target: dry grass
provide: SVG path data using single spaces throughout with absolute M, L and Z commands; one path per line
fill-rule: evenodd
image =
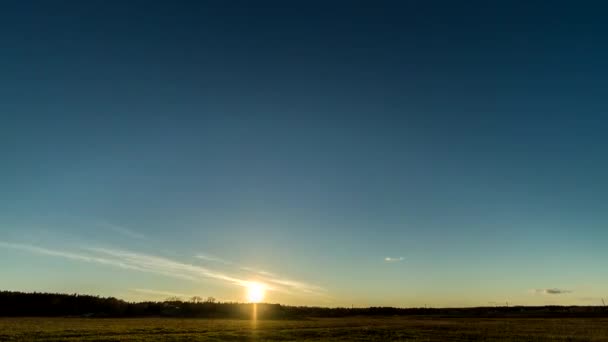
M 0 318 L 0 341 L 148 341 L 152 340 L 173 341 L 287 341 L 292 340 L 325 341 L 608 341 L 608 319 L 587 318 L 537 319 L 522 318 L 502 319 L 393 317 L 378 318 L 363 317 L 298 320 L 286 321 L 263 321 L 253 322 L 244 320 L 206 319 L 166 319 L 158 318 L 124 319 L 46 318 Z

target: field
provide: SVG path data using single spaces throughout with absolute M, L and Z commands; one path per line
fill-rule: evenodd
M 360 317 L 334 318 L 254 322 L 245 320 L 149 318 L 136 319 L 40 318 L 0 318 L 0 341 L 151 341 L 155 340 L 170 341 L 276 341 L 293 340 L 322 341 L 523 341 L 608 341 L 608 319 L 600 318 L 560 318 L 556 319 L 520 318 L 489 319 L 473 318 L 386 317 L 382 318 Z

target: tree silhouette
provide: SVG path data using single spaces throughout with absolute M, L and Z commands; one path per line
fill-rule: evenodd
M 163 302 L 147 302 L 131 303 L 118 299 L 76 294 L 30 293 L 0 291 L 0 316 L 48 316 L 121 317 L 187 317 L 251 319 L 253 304 L 247 303 L 217 302 L 215 298 L 209 297 L 204 301 L 196 295 L 185 303 L 178 297 L 172 297 Z M 422 315 L 448 317 L 608 317 L 608 308 L 604 306 L 541 306 L 537 307 L 511 306 L 464 308 L 399 308 L 389 307 L 345 308 L 341 307 L 333 308 L 293 306 L 274 304 L 257 304 L 258 319 L 286 319 L 308 317 L 384 316 L 405 315 Z

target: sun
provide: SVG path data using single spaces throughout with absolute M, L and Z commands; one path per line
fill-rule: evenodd
M 264 300 L 265 292 L 265 287 L 263 284 L 255 282 L 250 282 L 247 286 L 247 301 L 253 303 L 258 303 Z

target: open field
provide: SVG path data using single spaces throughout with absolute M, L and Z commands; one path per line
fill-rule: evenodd
M 146 318 L 136 319 L 38 318 L 0 318 L 0 341 L 81 341 L 148 341 L 152 340 L 173 341 L 184 340 L 207 341 L 281 341 L 285 340 L 332 341 L 385 341 L 389 340 L 402 341 L 608 341 L 608 319 L 600 318 L 565 318 L 551 319 L 529 318 L 503 318 L 499 319 L 467 318 L 391 317 L 378 318 L 360 317 L 348 318 L 314 318 L 303 320 L 263 320 L 256 322 L 244 320 L 210 319 Z

